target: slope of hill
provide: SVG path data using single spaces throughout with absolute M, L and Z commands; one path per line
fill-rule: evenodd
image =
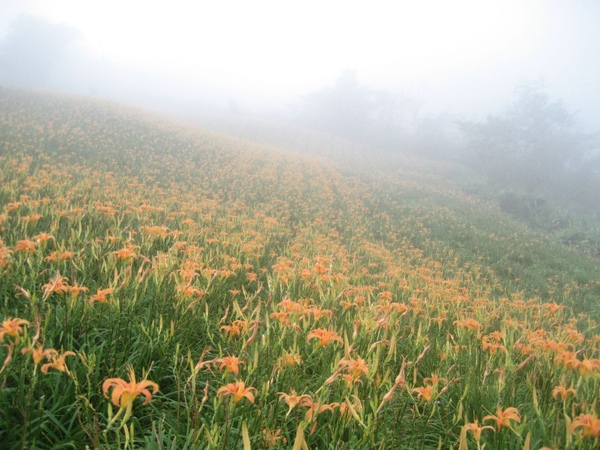
M 339 163 L 212 133 L 117 105 L 60 95 L 1 89 L 0 94 L 0 268 L 1 360 L 0 379 L 0 439 L 9 448 L 48 448 L 58 444 L 98 448 L 238 448 L 288 447 L 301 448 L 466 448 L 485 443 L 492 448 L 595 447 L 600 423 L 596 398 L 600 389 L 597 328 L 599 283 L 596 263 L 523 229 L 502 214 L 454 190 L 430 170 L 431 163 L 393 161 L 374 173 L 346 170 Z
M 587 234 L 579 229 L 556 233 L 552 236 L 528 231 L 519 222 L 483 199 L 466 195 L 462 186 L 473 174 L 458 163 L 428 160 L 405 154 L 374 150 L 365 145 L 275 120 L 259 119 L 250 116 L 179 113 L 180 119 L 250 141 L 315 157 L 329 164 L 346 177 L 357 177 L 367 184 L 378 200 L 373 209 L 380 207 L 388 211 L 423 219 L 436 217 L 430 225 L 437 244 L 459 253 L 467 264 L 477 258 L 483 265 L 491 267 L 503 284 L 517 285 L 529 295 L 541 295 L 548 299 L 556 283 L 547 283 L 550 278 L 562 284 L 570 284 L 574 278 L 584 286 L 588 278 L 597 279 L 598 261 L 564 250 L 563 243 L 573 244 L 578 235 L 582 242 Z M 581 298 L 584 310 L 598 312 L 598 301 L 586 302 L 598 294 L 597 290 L 586 291 Z M 592 248 L 585 248 L 585 241 L 582 246 L 572 246 L 587 255 L 593 254 Z M 412 244 L 423 247 L 422 237 L 415 236 Z M 384 207 L 380 201 L 385 197 L 388 202 Z M 515 241 L 515 235 L 521 236 Z M 527 257 L 522 253 L 526 249 Z

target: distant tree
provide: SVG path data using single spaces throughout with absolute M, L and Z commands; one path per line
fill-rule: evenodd
M 345 71 L 334 85 L 304 96 L 295 109 L 295 118 L 303 125 L 349 139 L 365 142 L 379 148 L 399 150 L 406 149 L 407 138 L 415 129 L 420 103 L 408 97 L 381 90 L 375 90 L 360 84 L 354 71 Z
M 373 107 L 369 90 L 359 84 L 355 72 L 347 71 L 336 81 L 335 85 L 307 95 L 302 99 L 296 110 L 296 117 L 306 125 L 310 127 L 352 139 L 361 139 L 367 134 L 369 118 Z
M 598 136 L 594 134 L 585 134 L 578 130 L 574 115 L 566 110 L 561 101 L 553 101 L 543 92 L 540 83 L 523 83 L 516 88 L 516 100 L 504 114 L 497 116 L 490 115 L 484 122 L 461 122 L 459 126 L 467 140 L 467 150 L 469 158 L 473 165 L 493 186 L 519 189 L 529 193 L 550 193 L 556 196 L 565 198 L 579 189 L 573 185 L 574 175 L 582 170 L 583 161 L 598 148 Z
M 52 24 L 44 20 L 28 15 L 20 15 L 11 25 L 11 30 L 0 44 L 0 83 L 9 85 L 46 87 L 52 83 L 54 74 L 60 71 L 66 63 L 69 46 L 75 41 L 79 34 L 75 28 Z
M 441 114 L 426 116 L 419 120 L 414 135 L 414 144 L 415 152 L 420 156 L 431 159 L 455 159 L 459 157 L 458 146 L 459 134 L 456 128 L 456 119 L 451 113 L 439 113 Z

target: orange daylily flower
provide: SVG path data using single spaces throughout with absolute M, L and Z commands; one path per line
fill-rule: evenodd
M 96 302 L 104 303 L 108 303 L 108 299 L 107 296 L 113 293 L 115 289 L 111 288 L 106 288 L 108 289 L 98 290 L 95 294 L 90 297 L 90 302 L 89 300 L 90 305 L 93 305 L 95 301 Z
M 253 387 L 246 387 L 244 381 L 237 381 L 234 383 L 230 383 L 220 388 L 217 392 L 217 396 L 230 395 L 232 396 L 234 402 L 237 403 L 245 397 L 253 404 L 256 396 L 251 392 L 257 390 Z
M 19 209 L 22 204 L 21 202 L 11 202 L 4 205 L 3 210 L 7 212 L 15 211 Z
M 557 399 L 559 394 L 563 401 L 565 401 L 570 394 L 571 394 L 575 396 L 577 391 L 573 388 L 567 388 L 561 385 L 562 386 L 558 386 L 553 389 L 552 394 L 553 398 Z
M 242 320 L 236 320 L 230 325 L 225 325 L 220 327 L 220 331 L 224 331 L 228 334 L 230 338 L 236 336 L 241 336 L 241 332 L 246 332 L 248 328 L 248 323 Z
M 296 391 L 292 389 L 292 394 L 280 393 L 279 399 L 285 401 L 289 408 L 288 412 L 286 416 L 297 406 L 312 406 L 313 402 L 311 396 L 307 394 L 297 395 Z
M 317 402 L 311 401 L 311 404 L 301 405 L 304 406 L 309 406 L 306 412 L 305 416 L 306 420 L 310 420 L 314 419 L 317 415 L 322 413 L 328 410 L 333 412 L 335 404 L 334 406 L 327 404 L 320 404 Z
M 50 357 L 51 362 L 42 365 L 41 369 L 42 373 L 47 374 L 49 369 L 54 369 L 59 371 L 69 373 L 66 363 L 65 358 L 68 356 L 77 356 L 73 351 L 66 351 L 60 355 L 57 350 L 49 349 L 46 357 Z
M 223 331 L 228 334 L 230 338 L 234 336 L 240 336 L 241 334 L 241 330 L 239 326 L 235 325 L 231 324 L 233 325 L 225 325 L 220 327 L 220 331 Z
M 131 245 L 130 245 L 126 247 L 112 252 L 110 253 L 114 255 L 115 255 L 117 260 L 122 261 L 132 262 L 135 257 L 137 256 L 135 252 L 135 250 L 139 247 Z
M 576 344 L 580 344 L 584 342 L 585 338 L 583 334 L 578 331 L 574 329 L 566 329 L 565 331 L 567 335 L 567 339 L 572 343 Z
M 439 377 L 435 374 L 431 374 L 433 376 L 424 378 L 423 383 L 426 384 L 431 384 L 432 386 L 437 387 L 440 382 L 443 382 L 445 385 L 448 381 L 444 378 Z
M 504 338 L 504 336 L 502 332 L 498 331 L 494 331 L 489 334 L 489 337 L 493 340 L 497 341 L 498 342 Z
M 435 394 L 435 390 L 433 385 L 427 385 L 427 386 L 415 388 L 414 387 L 413 392 L 417 392 L 419 398 L 429 402 L 434 394 Z
M 75 285 L 67 287 L 69 292 L 74 300 L 81 292 L 85 293 L 89 291 L 89 289 L 84 286 Z
M 18 318 L 11 318 L 9 319 L 5 319 L 0 327 L 0 343 L 4 341 L 4 336 L 7 335 L 16 338 L 16 340 L 19 340 L 19 336 L 24 332 L 22 325 L 29 325 L 30 322 L 24 319 Z
M 495 354 L 497 352 L 496 351 L 500 350 L 506 353 L 507 351 L 505 346 L 498 342 L 494 342 L 493 338 L 489 336 L 484 336 L 482 339 L 482 349 L 483 351 L 487 351 L 489 350 L 491 354 Z
M 44 293 L 44 298 L 48 297 L 53 293 L 59 294 L 63 294 L 69 291 L 70 286 L 66 282 L 68 279 L 65 277 L 61 276 L 59 272 L 57 272 L 54 278 L 53 278 L 47 283 L 42 286 Z
M 326 317 L 327 319 L 331 319 L 332 315 L 332 311 L 330 310 L 323 309 L 312 307 L 305 310 L 304 312 L 305 316 L 312 315 L 314 320 L 317 321 L 322 317 Z
M 514 346 L 515 350 L 519 351 L 522 355 L 529 355 L 534 353 L 535 351 L 536 350 L 529 345 L 518 342 L 514 344 Z M 555 361 L 556 363 L 556 358 Z
M 60 261 L 65 261 L 71 259 L 75 256 L 74 252 L 68 251 L 64 251 L 59 253 L 58 251 L 53 251 L 50 255 L 43 259 L 47 262 Z
M 245 365 L 244 361 L 240 361 L 238 357 L 234 356 L 228 356 L 226 357 L 218 358 L 213 361 L 216 363 L 220 363 L 219 370 L 225 370 L 225 373 L 232 373 L 237 376 L 239 373 L 239 364 Z
M 338 303 L 344 308 L 344 311 L 346 311 L 353 307 L 358 307 L 358 305 L 352 302 L 345 300 L 343 300 Z
M 350 383 L 354 382 L 363 374 L 368 377 L 369 371 L 368 367 L 366 363 L 363 359 L 359 357 L 358 359 L 342 359 L 339 364 L 342 368 L 346 370 L 348 378 L 347 379 Z
M 590 372 L 600 371 L 600 359 L 595 359 L 585 358 L 578 363 L 577 368 L 581 376 L 585 375 Z
M 286 367 L 293 367 L 303 363 L 302 356 L 296 353 L 292 353 L 284 352 L 284 354 L 279 357 L 277 366 L 281 369 L 283 369 Z
M 48 233 L 40 233 L 34 237 L 37 243 L 44 243 L 51 239 L 54 240 L 55 240 L 54 236 L 52 234 Z
M 24 349 L 20 352 L 23 354 L 31 352 L 33 361 L 36 368 L 41 362 L 44 358 L 51 359 L 58 352 L 54 349 L 44 349 L 42 345 L 37 344 L 35 348 L 29 347 Z
M 323 329 L 315 329 L 308 333 L 307 338 L 307 342 L 313 339 L 318 339 L 318 348 L 326 346 L 335 341 L 343 343 L 342 338 L 334 331 Z
M 19 220 L 26 224 L 29 223 L 37 223 L 43 216 L 39 214 L 32 214 L 30 215 L 25 215 L 20 217 Z
M 582 427 L 583 437 L 591 437 L 598 438 L 600 435 L 600 419 L 595 418 L 592 414 L 581 414 L 573 420 L 571 424 L 570 431 L 574 432 L 577 428 Z
M 466 319 L 454 321 L 454 325 L 458 327 L 463 327 L 469 329 L 467 330 L 475 331 L 482 327 L 481 323 L 476 320 L 471 318 Z
M 575 352 L 568 351 L 564 351 L 556 355 L 554 359 L 554 363 L 560 366 L 564 366 L 566 368 L 573 369 L 577 369 L 580 362 L 577 357 Z
M 271 313 L 270 318 L 277 320 L 280 322 L 284 325 L 289 325 L 290 323 L 288 317 L 290 313 L 285 311 L 281 311 L 279 312 L 275 312 Z
M 496 415 L 488 415 L 483 418 L 483 421 L 493 420 L 496 421 L 497 431 L 500 431 L 501 427 L 505 426 L 510 428 L 511 424 L 510 421 L 513 420 L 520 424 L 521 418 L 520 413 L 517 409 L 513 407 L 509 407 L 503 410 L 501 407 L 497 407 Z
M 571 349 L 573 345 L 555 341 L 550 339 L 543 339 L 536 343 L 540 349 L 546 352 L 558 352 L 567 351 L 570 347 Z
M 63 251 L 58 255 L 58 259 L 61 261 L 65 261 L 71 259 L 75 256 L 74 252 L 70 251 Z
M 274 431 L 266 429 L 262 430 L 263 439 L 265 446 L 269 447 L 273 447 L 277 446 L 277 441 L 281 440 L 284 445 L 287 444 L 287 439 L 282 434 L 282 430 L 278 429 Z
M 34 254 L 38 245 L 38 242 L 33 241 L 25 239 L 26 240 L 19 240 L 15 246 L 15 251 L 20 252 L 25 252 L 29 253 Z
M 489 425 L 483 426 L 479 426 L 478 419 L 474 419 L 476 420 L 472 423 L 466 424 L 464 427 L 464 429 L 471 432 L 475 438 L 478 443 L 479 443 L 481 438 L 481 434 L 484 429 L 490 429 L 494 430 L 494 427 Z
M 107 379 L 103 382 L 102 389 L 104 396 L 108 398 L 107 393 L 112 387 L 111 400 L 112 404 L 120 408 L 116 416 L 112 419 L 111 423 L 124 411 L 126 411 L 121 423 L 125 423 L 130 417 L 132 412 L 133 402 L 137 396 L 144 395 L 145 398 L 144 405 L 148 404 L 152 399 L 152 395 L 157 393 L 160 390 L 158 384 L 149 380 L 145 379 L 137 383 L 133 367 L 129 366 L 127 370 L 129 377 L 129 383 L 120 378 L 111 378 Z M 152 393 L 148 390 L 152 388 Z
M 199 300 L 204 296 L 205 292 L 201 289 L 195 287 L 188 284 L 189 285 L 178 285 L 176 288 L 176 292 L 182 295 L 183 298 L 186 298 L 194 296 L 198 297 L 198 301 Z
M 392 292 L 388 291 L 382 291 L 377 295 L 378 297 L 379 298 L 385 301 L 389 302 L 394 298 L 394 294 Z
M 287 298 L 275 305 L 286 312 L 303 314 L 304 308 L 304 306 L 298 302 L 295 302 Z

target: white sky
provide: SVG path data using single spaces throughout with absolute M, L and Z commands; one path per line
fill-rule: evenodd
M 198 0 L 194 1 L 108 0 L 0 0 L 0 37 L 6 33 L 9 21 L 20 13 L 29 13 L 58 24 L 70 25 L 80 30 L 87 45 L 97 56 L 126 68 L 158 76 L 180 85 L 212 88 L 249 101 L 286 102 L 294 97 L 331 84 L 346 69 L 356 70 L 360 81 L 372 87 L 415 90 L 430 104 L 459 110 L 488 109 L 510 95 L 518 80 L 544 77 L 551 95 L 565 98 L 567 104 L 583 111 L 593 107 L 589 92 L 600 79 L 600 1 L 592 0 L 386 0 L 345 1 L 331 0 Z

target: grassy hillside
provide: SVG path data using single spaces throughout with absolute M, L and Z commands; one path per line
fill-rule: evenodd
M 565 249 L 548 238 L 527 232 L 501 213 L 452 189 L 431 163 L 402 159 L 383 161 L 366 158 L 378 171 L 354 170 L 339 159 L 330 164 L 325 151 L 318 157 L 264 146 L 186 126 L 117 105 L 81 98 L 1 89 L 0 94 L 0 321 L 0 440 L 8 448 L 348 448 L 537 448 L 596 448 L 600 431 L 598 330 L 599 262 Z

